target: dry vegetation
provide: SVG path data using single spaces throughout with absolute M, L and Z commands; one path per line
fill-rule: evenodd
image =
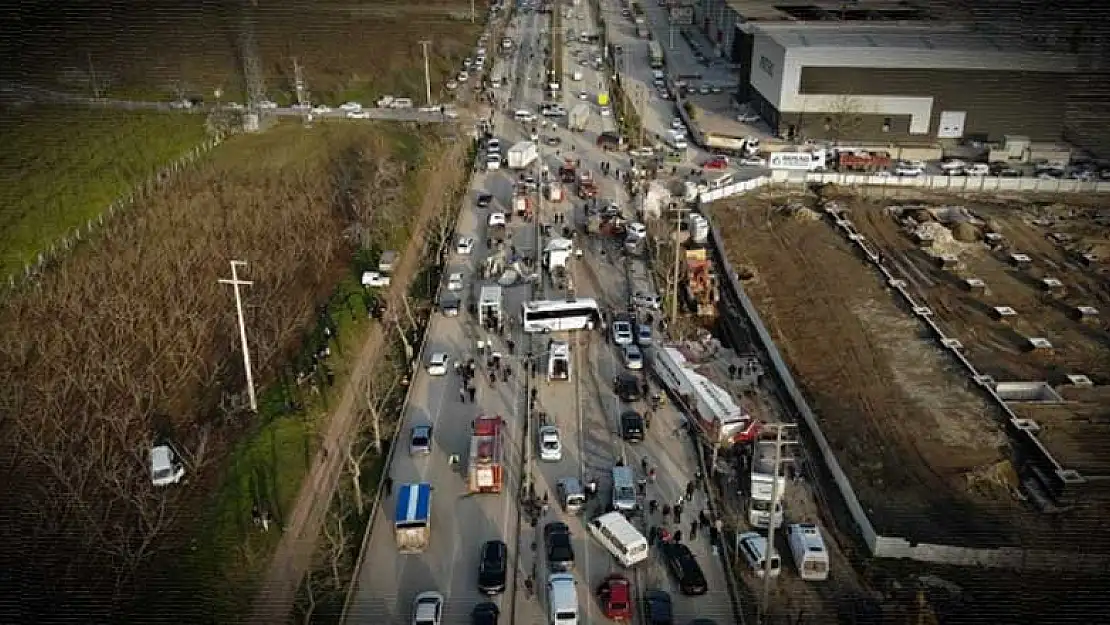
M 420 168 L 420 153 L 437 150 L 435 136 L 371 126 L 339 124 L 307 130 L 287 125 L 262 136 L 235 138 L 210 163 L 175 180 L 157 197 L 105 228 L 102 235 L 82 246 L 34 286 L 7 299 L 0 308 L 0 420 L 3 470 L 0 565 L 50 599 L 41 606 L 60 610 L 59 597 L 77 613 L 101 614 L 132 599 L 136 581 L 152 569 L 175 570 L 174 561 L 151 561 L 205 530 L 203 503 L 215 488 L 212 484 L 236 443 L 266 424 L 238 408 L 243 386 L 232 292 L 217 280 L 228 277 L 230 259 L 249 261 L 246 315 L 258 384 L 263 388 L 300 348 L 318 307 L 349 272 L 357 241 L 382 246 L 404 240 L 410 213 L 408 183 Z M 192 486 L 164 489 L 151 487 L 148 455 L 152 441 L 170 438 L 187 459 Z
M 138 3 L 133 0 L 118 0 L 91 12 L 84 4 L 42 7 L 20 3 L 20 19 L 11 22 L 13 30 L 3 34 L 11 69 L 6 73 L 15 79 L 91 93 L 94 81 L 110 97 L 172 98 L 177 92 L 211 99 L 216 88 L 224 90 L 224 100 L 245 101 L 239 52 L 245 0 L 223 0 L 185 5 L 165 0 Z M 374 2 L 257 1 L 254 16 L 255 40 L 268 95 L 278 101 L 292 101 L 294 75 L 293 58 L 299 61 L 313 99 L 336 104 L 351 98 L 369 103 L 385 92 L 417 98 L 425 92 L 420 39 L 429 39 L 433 88 L 438 90 L 458 63 L 471 50 L 482 22 L 480 1 L 477 24 L 469 23 L 469 3 L 464 0 L 385 0 Z

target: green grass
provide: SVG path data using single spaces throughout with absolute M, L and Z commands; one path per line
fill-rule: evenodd
M 25 264 L 33 262 L 39 253 L 101 213 L 119 196 L 147 178 L 161 166 L 180 157 L 205 139 L 203 116 L 161 113 L 36 107 L 7 111 L 0 119 L 0 135 L 4 136 L 4 149 L 0 151 L 0 279 L 21 270 Z

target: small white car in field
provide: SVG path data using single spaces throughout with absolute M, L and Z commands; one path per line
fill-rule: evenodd
M 540 452 L 540 457 L 542 461 L 551 462 L 559 462 L 562 458 L 562 447 L 559 432 L 556 426 L 552 425 L 544 425 L 539 428 L 538 432 Z
M 488 222 L 488 227 L 497 227 L 506 225 L 506 218 L 504 213 L 500 212 L 494 212 L 489 215 Z
M 459 85 L 457 81 L 453 80 L 448 80 L 445 86 L 447 90 L 454 90 L 458 88 Z
M 391 281 L 389 276 L 377 271 L 368 271 L 363 273 L 361 281 L 364 286 L 370 288 L 381 288 L 388 287 Z
M 351 101 L 341 104 L 339 107 L 340 110 L 346 112 L 354 112 L 361 111 L 363 107 L 360 103 Z
M 454 292 L 461 291 L 463 288 L 463 273 L 456 272 L 449 275 L 447 285 L 448 290 Z
M 428 373 L 433 376 L 442 376 L 447 374 L 447 365 L 450 357 L 445 353 L 441 352 L 435 352 L 430 356 L 427 368 Z
M 316 114 L 326 114 L 331 113 L 332 109 L 326 105 L 320 104 L 312 108 L 312 112 Z
M 370 114 L 366 111 L 358 110 L 360 111 L 350 111 L 346 113 L 346 119 L 370 119 Z
M 474 239 L 470 237 L 460 237 L 457 243 L 456 252 L 461 255 L 468 255 L 473 252 L 474 244 Z

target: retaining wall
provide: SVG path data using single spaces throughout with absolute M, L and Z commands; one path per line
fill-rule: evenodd
M 723 296 L 738 304 L 771 364 L 771 368 L 820 453 L 821 458 L 854 523 L 858 535 L 872 556 L 963 566 L 978 566 L 1024 570 L 1067 570 L 1100 573 L 1110 569 L 1110 555 L 1011 548 L 973 548 L 917 542 L 911 537 L 878 535 L 815 416 L 801 392 L 754 305 L 744 290 L 725 252 L 720 230 L 707 213 L 710 223 L 710 245 L 725 279 Z M 1011 435 L 1040 458 L 1060 492 L 1067 486 L 1083 483 L 1082 477 L 1061 467 L 1031 430 L 1027 429 L 995 391 L 992 379 L 979 374 L 964 354 L 962 345 L 944 334 L 932 317 L 932 311 L 918 304 L 911 298 L 904 282 L 884 266 L 878 253 L 847 221 L 836 218 L 837 228 L 883 276 L 889 286 L 897 290 L 918 319 L 928 326 L 938 343 L 958 360 L 978 387 L 982 388 L 999 405 L 1008 421 Z M 764 186 L 771 182 L 771 178 L 757 178 L 700 195 L 699 202 L 704 203 Z M 1085 183 L 1037 179 L 1037 183 L 1069 183 L 1058 186 L 1056 190 L 1070 189 L 1078 193 L 1075 183 L 1082 184 L 1085 192 L 1110 192 L 1110 183 Z M 838 174 L 809 174 L 778 181 L 790 183 L 833 182 L 828 176 L 841 180 L 845 177 Z

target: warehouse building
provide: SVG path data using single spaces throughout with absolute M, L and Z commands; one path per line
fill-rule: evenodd
M 742 71 L 738 99 L 760 114 L 777 134 L 788 139 L 847 140 L 889 143 L 935 143 L 936 139 L 1000 140 L 1006 135 L 1024 135 L 1035 141 L 1059 141 L 1063 134 L 1071 76 L 1078 72 L 1075 55 L 1036 50 L 1014 40 L 995 40 L 966 26 L 919 23 L 899 24 L 789 23 L 764 23 L 752 28 L 750 43 L 741 59 Z

